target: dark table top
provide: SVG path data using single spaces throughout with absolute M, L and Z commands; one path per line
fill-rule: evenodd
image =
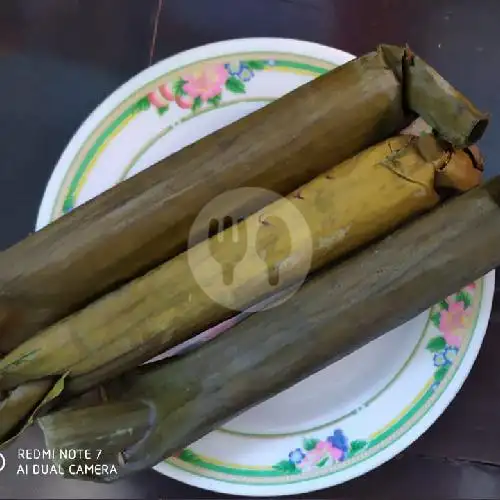
M 359 55 L 372 50 L 379 42 L 408 44 L 480 107 L 492 113 L 493 121 L 480 145 L 487 159 L 488 176 L 500 173 L 500 123 L 495 120 L 500 111 L 499 83 L 500 75 L 500 0 L 227 0 L 1 0 L 0 5 L 0 94 L 2 98 L 0 117 L 0 250 L 32 232 L 44 187 L 59 156 L 81 122 L 109 94 L 130 77 L 155 62 L 181 51 L 209 42 L 235 38 L 265 36 L 295 38 L 318 42 Z M 500 498 L 500 377 L 496 372 L 500 343 L 500 302 L 497 294 L 487 336 L 473 370 L 456 399 L 432 428 L 406 451 L 383 466 L 347 484 L 305 496 L 317 498 L 397 497 Z M 110 486 L 98 485 L 47 477 L 17 477 L 15 471 L 17 447 L 42 447 L 39 431 L 34 427 L 5 453 L 10 466 L 0 473 L 0 498 L 215 498 L 221 496 L 186 486 L 149 470 Z

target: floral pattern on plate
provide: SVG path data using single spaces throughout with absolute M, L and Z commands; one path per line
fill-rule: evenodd
M 473 300 L 477 285 L 473 283 L 465 287 L 459 292 L 450 296 L 434 307 L 430 316 L 431 323 L 438 329 L 439 335 L 432 337 L 428 342 L 426 347 L 433 355 L 433 362 L 436 369 L 434 376 L 434 382 L 431 388 L 436 389 L 439 384 L 445 377 L 450 367 L 456 358 L 471 327 L 474 320 Z
M 302 447 L 291 450 L 288 455 L 288 459 L 282 460 L 273 466 L 274 469 L 285 474 L 296 474 L 309 471 L 342 462 L 358 453 L 367 447 L 368 442 L 365 440 L 355 440 L 350 442 L 342 429 L 335 429 L 332 434 L 323 440 L 312 438 L 306 438 L 303 442 Z
M 170 105 L 174 104 L 183 109 L 190 109 L 194 112 L 206 105 L 216 107 L 221 103 L 224 89 L 233 94 L 246 94 L 247 84 L 253 79 L 256 71 L 263 70 L 268 66 L 272 66 L 272 61 L 249 60 L 225 63 L 206 64 L 199 68 L 183 74 L 172 82 L 163 83 L 156 89 L 148 94 L 146 98 L 141 99 L 141 106 L 146 110 L 151 104 L 161 116 L 168 111 Z

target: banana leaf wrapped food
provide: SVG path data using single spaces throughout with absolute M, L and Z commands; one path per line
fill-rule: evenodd
M 0 360 L 0 390 L 9 390 L 35 380 L 50 379 L 55 384 L 65 376 L 64 393 L 68 395 L 81 393 L 144 362 L 241 310 L 251 307 L 256 302 L 293 284 L 311 272 L 388 233 L 407 220 L 437 205 L 443 197 L 440 186 L 446 186 L 446 197 L 450 190 L 458 192 L 477 186 L 481 180 L 482 168 L 468 149 L 455 150 L 428 134 L 418 137 L 408 135 L 396 136 L 366 150 L 317 177 L 288 196 L 278 200 L 221 233 L 199 243 L 185 252 L 44 330 L 22 344 Z M 235 230 L 255 243 L 255 251 L 247 253 L 240 263 L 236 263 L 232 234 Z M 224 276 L 218 263 L 237 265 L 231 287 L 223 283 Z M 279 282 L 270 289 L 269 278 L 273 271 L 279 272 Z M 10 439 L 14 428 L 0 433 Z M 38 401 L 34 398 L 31 405 L 39 410 Z M 290 247 L 290 232 L 293 232 L 293 247 Z M 278 221 L 287 221 L 285 227 Z
M 224 191 L 242 186 L 263 187 L 284 196 L 328 168 L 397 133 L 418 115 L 424 118 L 441 137 L 457 148 L 468 146 L 481 137 L 488 119 L 423 61 L 401 47 L 382 45 L 377 50 L 336 69 L 299 88 L 262 109 L 182 150 L 94 199 L 0 254 L 0 353 L 7 353 L 44 328 L 86 305 L 96 298 L 155 267 L 185 250 L 190 228 L 200 209 L 213 198 Z M 242 201 L 235 200 L 235 207 L 251 212 L 266 204 L 255 190 L 255 198 Z
M 89 406 L 70 408 L 48 414 L 39 420 L 49 449 L 76 449 L 103 450 L 99 463 L 108 465 L 108 471 L 101 475 L 88 474 L 86 478 L 95 481 L 111 481 L 155 464 L 205 435 L 241 412 L 288 388 L 387 331 L 393 329 L 500 264 L 500 176 L 482 186 L 455 198 L 401 228 L 384 239 L 338 265 L 322 270 L 314 276 L 293 296 L 276 308 L 254 314 L 219 337 L 181 358 L 137 368 L 105 385 L 106 401 Z M 70 465 L 86 465 L 82 461 L 65 459 L 61 456 L 55 459 L 67 473 Z
M 304 271 L 312 271 L 392 230 L 410 217 L 429 209 L 440 202 L 439 181 L 448 172 L 457 170 L 469 184 L 460 188 L 468 189 L 480 184 L 481 171 L 465 151 L 445 149 L 431 134 L 420 137 L 396 136 L 366 150 L 321 175 L 283 199 L 278 200 L 218 235 L 203 241 L 169 261 L 44 330 L 12 351 L 0 360 L 0 389 L 10 389 L 29 381 L 70 372 L 69 386 L 87 388 L 87 380 L 96 384 L 116 373 L 146 361 L 160 352 L 225 319 L 235 311 L 245 309 L 269 293 L 268 269 L 279 271 L 280 283 L 272 290 L 277 291 L 297 280 Z M 232 286 L 226 287 L 217 262 L 238 265 L 234 258 L 235 248 L 231 234 L 236 231 L 255 241 L 255 252 L 242 258 Z M 293 229 L 293 243 L 290 249 L 290 233 Z M 288 227 L 283 227 L 278 221 L 286 221 Z

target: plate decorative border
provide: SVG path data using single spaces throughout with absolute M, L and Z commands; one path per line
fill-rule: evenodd
M 268 70 L 301 72 L 317 77 L 336 66 L 326 62 L 322 65 L 293 60 L 293 55 L 288 59 L 276 59 L 271 56 L 266 58 L 261 54 L 254 54 L 254 58 L 249 59 L 249 54 L 230 54 L 225 58 L 201 60 L 195 64 L 164 74 L 154 82 L 154 87 L 150 84 L 145 85 L 131 98 L 120 104 L 123 109 L 115 118 L 109 116 L 101 123 L 99 132 L 95 133 L 82 147 L 69 168 L 64 181 L 66 189 L 61 189 L 51 215 L 52 220 L 71 211 L 77 205 L 77 198 L 81 189 L 100 154 L 117 134 L 141 113 L 153 109 L 161 116 L 166 114 L 173 105 L 191 112 L 178 122 L 182 123 L 204 113 L 224 105 L 222 92 L 223 88 L 232 94 L 243 96 L 246 92 L 246 86 L 259 72 Z M 209 89 L 199 88 L 205 83 L 199 81 L 212 79 Z M 127 175 L 124 171 L 122 179 Z

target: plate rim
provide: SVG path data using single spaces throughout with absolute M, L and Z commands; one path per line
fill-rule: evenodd
M 83 122 L 66 145 L 46 185 L 35 223 L 35 230 L 39 230 L 51 221 L 51 207 L 73 158 L 88 137 L 98 125 L 103 118 L 141 85 L 158 77 L 163 73 L 194 62 L 210 52 L 210 58 L 219 57 L 228 54 L 228 49 L 232 52 L 250 52 L 247 46 L 252 45 L 251 51 L 276 52 L 282 51 L 300 55 L 313 57 L 318 59 L 323 57 L 330 62 L 335 58 L 338 64 L 346 63 L 356 57 L 347 52 L 317 43 L 288 38 L 270 37 L 232 39 L 206 44 L 177 53 L 146 68 L 131 78 L 106 97 L 88 116 Z
M 296 55 L 308 56 L 339 64 L 347 62 L 355 57 L 347 52 L 317 43 L 288 38 L 270 37 L 257 38 L 238 38 L 203 45 L 179 53 L 160 61 L 138 73 L 114 91 L 98 105 L 77 130 L 63 151 L 46 185 L 37 216 L 35 229 L 39 230 L 50 222 L 52 207 L 60 187 L 75 155 L 102 119 L 140 86 L 180 66 L 193 63 L 201 59 L 217 57 L 236 52 L 285 52 Z M 153 469 L 172 478 L 193 486 L 220 493 L 237 494 L 248 496 L 278 496 L 311 492 L 341 484 L 360 476 L 380 466 L 408 447 L 425 432 L 443 413 L 459 391 L 466 379 L 476 359 L 488 326 L 493 300 L 495 281 L 495 270 L 484 276 L 481 304 L 476 326 L 462 362 L 440 397 L 412 428 L 387 447 L 365 461 L 348 469 L 342 475 L 331 474 L 302 482 L 285 483 L 278 485 L 254 484 L 242 485 L 202 476 L 172 466 L 164 462 L 157 465 Z M 341 480 L 335 480 L 340 476 Z

